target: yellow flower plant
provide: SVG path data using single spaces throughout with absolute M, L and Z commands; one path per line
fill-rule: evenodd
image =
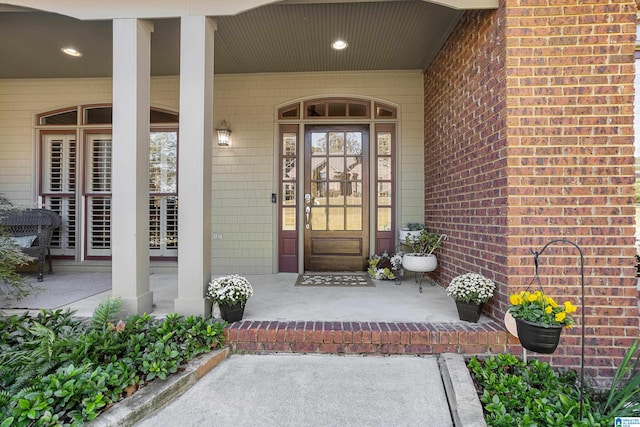
M 576 312 L 577 307 L 569 301 L 560 304 L 551 297 L 547 296 L 541 291 L 531 292 L 527 291 L 511 294 L 510 299 L 511 304 L 509 311 L 514 318 L 540 324 L 545 327 L 554 326 L 562 326 L 571 328 L 575 322 L 571 314 Z

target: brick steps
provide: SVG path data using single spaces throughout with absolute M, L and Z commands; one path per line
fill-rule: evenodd
M 361 354 L 397 355 L 402 354 L 436 354 L 448 352 L 463 354 L 473 354 L 505 352 L 507 348 L 508 334 L 501 323 L 491 320 L 476 324 L 464 322 L 441 323 L 369 322 L 342 322 L 302 321 L 290 322 L 245 320 L 228 325 L 225 331 L 226 342 L 232 352 L 262 353 L 277 352 L 304 353 Z

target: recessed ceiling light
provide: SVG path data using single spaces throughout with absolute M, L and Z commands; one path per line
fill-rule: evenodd
M 337 50 L 342 50 L 348 47 L 348 43 L 346 41 L 342 40 L 335 40 L 331 45 L 332 49 Z
M 65 47 L 60 49 L 62 52 L 70 56 L 77 57 L 81 57 L 82 55 L 83 54 L 79 51 L 71 47 Z

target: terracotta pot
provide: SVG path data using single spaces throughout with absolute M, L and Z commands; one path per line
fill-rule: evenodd
M 549 354 L 554 352 L 558 344 L 563 327 L 561 326 L 552 325 L 548 327 L 545 327 L 539 324 L 516 318 L 516 321 L 518 336 L 522 346 L 527 349 L 538 353 Z
M 460 320 L 466 321 L 468 322 L 477 323 L 481 315 L 483 304 L 472 303 L 468 303 L 459 301 L 455 301 Z

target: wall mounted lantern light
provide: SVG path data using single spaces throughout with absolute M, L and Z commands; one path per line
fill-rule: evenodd
M 218 140 L 218 145 L 227 147 L 231 145 L 231 141 L 230 137 L 231 133 L 230 124 L 225 118 L 216 129 Z

